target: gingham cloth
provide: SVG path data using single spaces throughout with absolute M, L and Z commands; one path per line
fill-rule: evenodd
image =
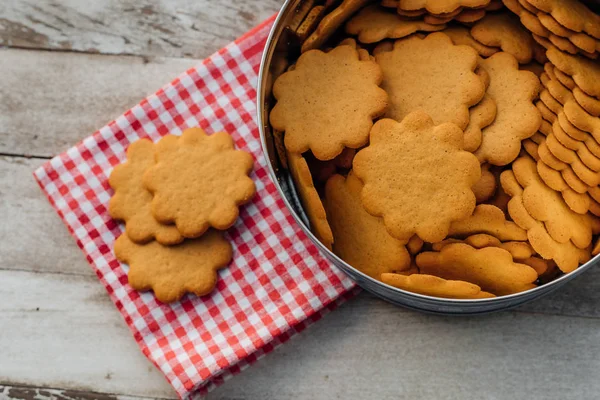
M 35 178 L 75 239 L 128 325 L 144 354 L 159 368 L 182 398 L 196 397 L 207 392 L 289 339 L 352 294 L 353 282 L 329 263 L 303 233 L 285 206 L 268 174 L 255 120 L 257 76 L 261 57 L 268 33 L 273 22 L 271 18 L 187 72 L 66 152 L 54 158 L 34 172 Z M 225 130 L 233 136 L 237 147 L 251 153 L 255 159 L 253 177 L 258 191 L 252 202 L 241 209 L 239 221 L 227 232 L 234 249 L 234 257 L 229 267 L 220 271 L 216 289 L 211 295 L 200 298 L 190 295 L 171 305 L 159 304 L 151 292 L 139 294 L 128 285 L 127 266 L 120 263 L 113 254 L 113 241 L 123 232 L 123 226 L 112 220 L 106 209 L 112 192 L 107 181 L 112 168 L 125 160 L 128 144 L 145 136 L 155 141 L 167 133 L 180 134 L 186 127 L 200 126 L 208 132 Z

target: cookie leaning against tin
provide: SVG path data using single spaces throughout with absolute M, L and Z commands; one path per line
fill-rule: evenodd
M 387 107 L 388 97 L 384 90 L 379 87 L 382 79 L 381 69 L 374 61 L 360 61 L 358 51 L 350 46 L 341 45 L 327 53 L 317 50 L 308 51 L 300 56 L 293 71 L 289 71 L 277 78 L 272 91 L 277 102 L 270 115 L 271 125 L 278 130 L 285 131 L 284 144 L 291 153 L 301 154 L 311 149 L 315 157 L 323 161 L 333 159 L 347 147 L 358 148 L 365 145 L 374 119 L 382 115 Z
M 367 212 L 375 216 L 383 217 L 386 227 L 390 234 L 400 240 L 409 240 L 414 233 L 427 242 L 436 242 L 445 238 L 452 222 L 469 216 L 475 207 L 475 196 L 470 188 L 480 179 L 480 165 L 472 154 L 461 149 L 463 132 L 455 125 L 450 123 L 435 126 L 428 115 L 422 111 L 416 111 L 409 115 L 400 123 L 390 119 L 384 119 L 377 122 L 371 132 L 369 146 L 358 152 L 353 162 L 354 172 L 365 184 L 362 193 L 362 202 Z
M 149 140 L 143 139 L 131 144 L 127 151 L 127 161 L 115 167 L 110 175 L 109 183 L 115 192 L 109 203 L 109 213 L 112 218 L 124 221 L 126 226 L 126 233 L 133 242 L 144 243 L 154 239 L 163 244 L 168 245 L 179 243 L 184 239 L 175 226 L 163 224 L 156 220 L 151 212 L 152 194 L 143 186 L 142 178 L 147 169 L 154 165 L 154 144 Z
M 247 203 L 253 196 L 256 190 L 254 183 L 248 176 L 253 166 L 253 157 L 244 151 L 235 150 L 232 138 L 225 132 L 215 133 L 209 136 L 200 128 L 192 128 L 184 131 L 181 136 L 167 135 L 156 144 L 156 164 L 145 172 L 143 179 L 145 187 L 155 195 L 152 201 L 152 212 L 156 219 L 164 223 L 174 223 L 184 237 L 193 238 L 200 236 L 210 227 L 223 230 L 233 225 L 239 214 L 238 206 Z

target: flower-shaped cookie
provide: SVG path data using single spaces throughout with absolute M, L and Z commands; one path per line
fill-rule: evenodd
M 387 105 L 388 96 L 379 86 L 382 76 L 379 66 L 373 61 L 361 61 L 357 50 L 349 46 L 341 45 L 327 53 L 317 50 L 311 50 L 300 56 L 293 71 L 289 71 L 280 76 L 274 84 L 273 93 L 277 102 L 270 115 L 270 120 L 274 129 L 285 131 L 285 146 L 290 152 L 298 154 L 311 150 L 317 159 L 324 160 L 334 159 L 345 147 L 358 148 L 365 145 L 374 119 L 382 115 Z
M 488 247 L 480 249 L 476 249 L 464 243 L 453 243 L 443 247 L 440 252 L 425 252 L 418 255 L 416 261 L 421 273 L 432 275 L 449 280 L 460 280 L 473 283 L 479 286 L 484 290 L 499 296 L 520 292 L 534 288 L 538 275 L 534 269 L 525 264 L 514 262 L 510 253 L 506 250 L 494 247 Z
M 362 201 L 365 208 L 370 214 L 383 217 L 386 227 L 392 236 L 400 240 L 408 240 L 415 233 L 426 242 L 436 242 L 444 239 L 447 235 L 451 222 L 470 216 L 475 207 L 475 196 L 471 188 L 479 180 L 481 172 L 479 162 L 471 153 L 462 150 L 462 139 L 463 133 L 456 125 L 449 123 L 435 126 L 429 116 L 420 110 L 408 115 L 401 123 L 388 119 L 378 120 L 371 132 L 371 141 L 368 147 L 358 152 L 353 163 L 355 173 L 365 184 L 362 193 Z
M 176 301 L 187 292 L 202 296 L 211 292 L 216 284 L 217 277 L 216 270 L 225 267 L 232 259 L 232 247 L 219 231 L 210 230 L 200 238 L 187 240 L 176 246 L 164 246 L 155 241 L 142 245 L 132 242 L 127 235 L 123 234 L 115 241 L 115 254 L 120 261 L 129 264 L 130 269 L 128 274 L 129 284 L 138 291 L 153 290 L 158 300 L 167 303 Z
M 208 136 L 199 127 L 185 130 L 181 137 L 166 135 L 156 146 L 156 164 L 145 173 L 143 178 L 144 184 L 154 195 L 152 203 L 152 212 L 156 219 L 164 223 L 175 223 L 178 229 L 184 237 L 192 238 L 201 236 L 210 226 L 222 230 L 231 227 L 239 215 L 238 205 L 247 203 L 255 193 L 255 185 L 248 175 L 252 169 L 253 163 L 252 156 L 244 151 L 236 151 L 231 137 L 225 131 Z
M 115 167 L 110 176 L 109 182 L 115 193 L 109 203 L 109 212 L 112 218 L 125 221 L 126 227 L 126 232 L 130 239 L 138 243 L 144 243 L 154 239 L 163 244 L 169 245 L 181 242 L 183 238 L 175 226 L 162 224 L 155 219 L 151 212 L 152 194 L 142 185 L 142 177 L 146 170 L 154 165 L 154 144 L 148 140 L 140 140 L 130 145 L 127 151 L 127 161 Z
M 424 38 L 415 35 L 395 41 L 391 50 L 375 52 L 375 57 L 382 70 L 383 76 L 382 86 L 390 96 L 390 104 L 386 113 L 386 117 L 400 121 L 413 111 L 420 110 L 424 111 L 438 124 L 449 122 L 454 123 L 464 130 L 469 123 L 469 108 L 479 103 L 485 94 L 485 80 L 475 73 L 478 63 L 478 53 L 469 46 L 457 46 L 442 32 L 435 32 Z

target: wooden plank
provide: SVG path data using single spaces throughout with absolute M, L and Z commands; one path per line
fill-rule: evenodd
M 331 398 L 376 398 L 380 399 L 421 398 L 480 399 L 483 392 L 487 398 L 574 399 L 600 391 L 600 383 L 594 374 L 600 367 L 600 319 L 552 316 L 518 312 L 508 312 L 477 318 L 432 316 L 404 310 L 364 294 L 346 304 L 208 396 L 215 399 L 293 398 L 298 399 Z M 104 291 L 93 278 L 0 270 L 0 327 L 0 346 L 3 350 L 0 366 L 0 382 L 12 386 L 27 385 L 151 397 L 173 397 L 173 392 L 156 370 L 145 360 Z
M 3 50 L 0 59 L 0 112 L 0 153 L 21 154 L 49 157 L 64 151 L 137 103 L 148 94 L 155 91 L 195 64 L 195 60 L 159 58 L 147 60 L 140 57 L 106 56 L 83 54 L 14 50 Z
M 41 274 L 18 271 L 0 271 L 0 347 L 1 351 L 0 372 L 0 382 L 10 385 L 25 385 L 152 397 L 175 397 L 175 393 L 158 370 L 143 356 L 121 316 L 114 307 L 104 289 L 95 277 L 53 274 Z
M 70 274 L 77 274 L 94 277 L 95 275 L 68 231 L 39 188 L 32 175 L 32 171 L 41 164 L 44 160 L 13 157 L 0 157 L 0 213 L 3 217 L 3 221 L 0 225 L 0 270 L 21 270 Z
M 282 0 L 223 0 L 217 1 L 201 0 L 114 0 L 87 2 L 76 0 L 65 0 L 50 2 L 41 2 L 34 0 L 0 2 L 0 45 L 36 49 L 52 49 L 109 54 L 128 54 L 154 56 L 203 58 L 236 38 L 269 17 L 281 7 Z
M 362 296 L 340 308 L 256 364 L 215 391 L 209 399 L 353 399 L 440 399 L 463 400 L 498 399 L 593 399 L 600 390 L 597 372 L 600 367 L 600 320 L 595 319 L 549 316 L 509 312 L 477 318 L 431 316 L 399 309 L 368 296 Z

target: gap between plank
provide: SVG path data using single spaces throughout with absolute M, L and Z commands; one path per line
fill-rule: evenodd
M 19 158 L 32 159 L 36 159 L 49 160 L 53 158 L 54 157 L 48 156 L 33 155 L 23 154 L 10 153 L 4 152 L 0 152 L 0 157 L 10 157 Z
M 0 397 L 6 396 L 8 400 L 12 399 L 27 400 L 48 400 L 57 398 L 64 399 L 95 400 L 112 400 L 125 399 L 140 400 L 151 399 L 147 397 L 132 395 L 121 393 L 107 393 L 76 389 L 68 389 L 49 387 L 39 387 L 31 385 L 0 381 Z M 152 399 L 163 400 L 171 400 L 174 398 L 156 397 Z M 12 394 L 13 390 L 17 393 Z

